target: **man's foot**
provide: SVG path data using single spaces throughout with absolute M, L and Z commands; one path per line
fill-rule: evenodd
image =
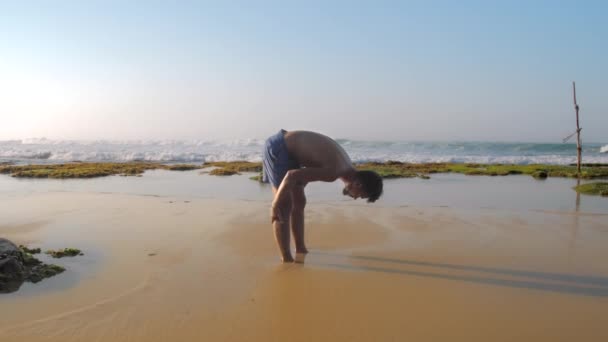
M 296 246 L 296 254 L 307 254 L 309 252 L 307 248 L 305 247 L 297 248 Z
M 283 263 L 293 263 L 294 261 L 293 257 L 290 255 L 286 256 L 284 256 L 281 258 Z
M 300 264 L 304 264 L 306 255 L 306 253 L 296 253 L 295 260 L 294 262 Z

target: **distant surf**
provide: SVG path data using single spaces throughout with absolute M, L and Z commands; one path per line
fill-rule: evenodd
M 9 161 L 19 163 L 57 163 L 74 161 L 109 162 L 145 161 L 171 163 L 200 163 L 212 161 L 226 161 L 243 160 L 256 162 L 261 160 L 264 139 L 242 139 L 230 141 L 210 140 L 137 140 L 129 141 L 97 140 L 85 141 L 40 139 L 0 140 L 0 161 Z M 545 143 L 458 142 L 415 142 L 393 141 L 372 141 L 337 139 L 355 162 L 392 160 L 415 163 L 430 162 L 500 163 L 523 164 L 541 163 L 546 164 L 568 164 L 576 162 L 576 144 Z M 583 161 L 587 163 L 608 163 L 608 144 L 584 144 Z

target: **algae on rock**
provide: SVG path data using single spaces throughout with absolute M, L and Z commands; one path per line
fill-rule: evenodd
M 36 283 L 42 280 L 64 272 L 66 268 L 56 265 L 50 264 L 46 264 L 34 257 L 31 252 L 35 253 L 40 251 L 38 248 L 32 249 L 22 246 L 17 247 L 14 243 L 6 239 L 0 238 L 0 293 L 10 293 L 18 290 L 25 281 Z
M 83 254 L 80 249 L 72 248 L 63 248 L 65 249 L 55 250 L 48 250 L 44 253 L 54 258 L 71 257 L 80 255 L 84 255 Z
M 594 195 L 599 195 L 604 197 L 608 196 L 608 182 L 593 182 L 595 183 L 590 183 L 579 185 L 573 188 L 577 191 L 577 192 L 585 194 Z

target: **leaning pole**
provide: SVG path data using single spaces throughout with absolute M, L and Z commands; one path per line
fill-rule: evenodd
M 581 171 L 582 149 L 581 139 L 580 135 L 581 129 L 579 125 L 579 107 L 577 103 L 575 82 L 573 80 L 573 94 L 574 106 L 576 114 L 576 121 L 577 131 L 576 129 L 577 137 L 577 169 L 578 175 L 580 178 Z

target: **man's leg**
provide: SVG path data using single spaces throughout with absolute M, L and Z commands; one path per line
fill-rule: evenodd
M 296 186 L 292 191 L 291 197 L 292 203 L 290 218 L 290 223 L 292 232 L 294 237 L 296 249 L 296 253 L 309 253 L 305 245 L 304 234 L 304 211 L 306 204 L 306 199 L 304 190 L 304 186 Z
M 289 218 L 291 210 L 291 199 L 288 199 L 279 210 L 283 213 L 281 220 L 276 220 L 272 223 L 276 241 L 280 251 L 283 262 L 294 262 L 290 249 L 290 239 Z M 273 194 L 276 195 L 278 189 L 273 186 Z

